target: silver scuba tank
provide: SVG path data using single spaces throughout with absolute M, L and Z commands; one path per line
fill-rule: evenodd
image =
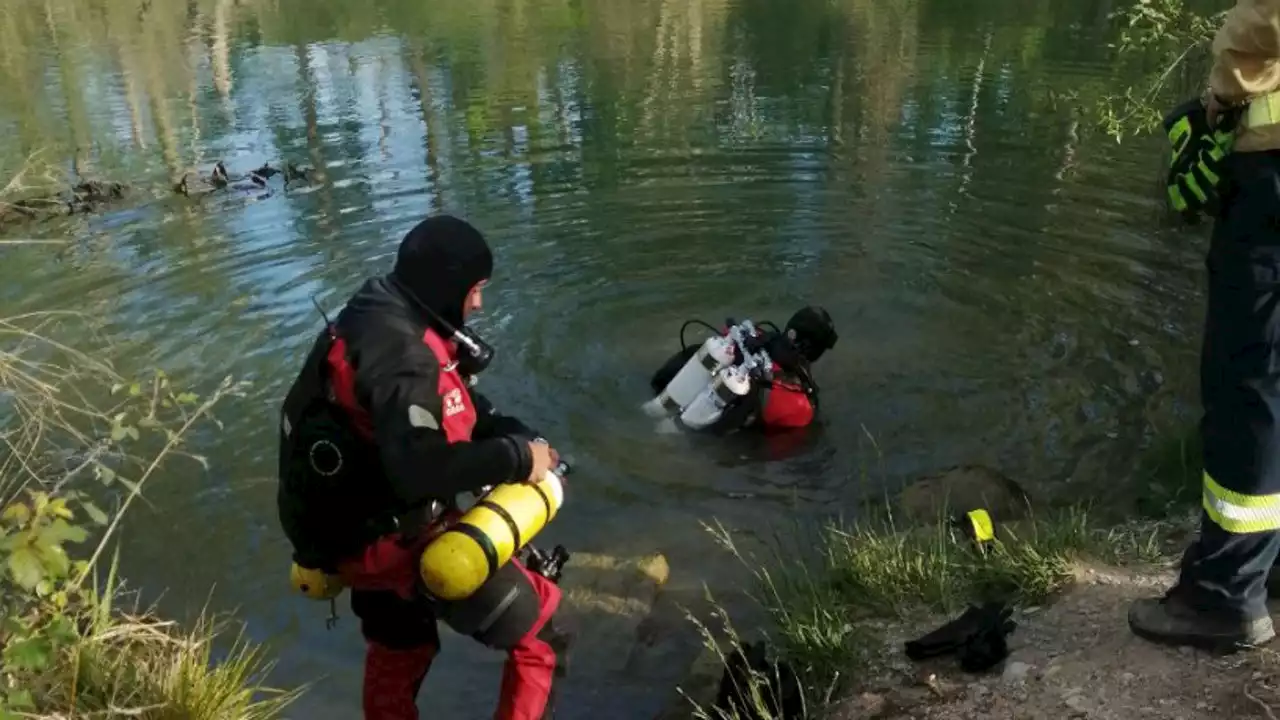
M 708 338 L 698 350 L 681 369 L 658 396 L 645 403 L 642 407 L 645 413 L 654 418 L 658 418 L 671 414 L 679 413 L 698 397 L 699 392 L 703 391 L 719 371 L 731 363 L 733 358 L 734 341 L 728 337 L 717 335 Z
M 680 416 L 680 423 L 693 430 L 700 430 L 713 424 L 721 417 L 725 409 L 747 394 L 751 387 L 749 371 L 745 366 L 741 365 L 721 370 L 716 376 L 714 381 L 692 402 L 687 406 Z

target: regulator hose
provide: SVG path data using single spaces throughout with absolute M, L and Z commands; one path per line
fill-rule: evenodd
M 700 325 L 706 328 L 713 334 L 719 335 L 719 331 L 708 323 L 699 319 L 691 319 L 683 323 L 680 329 L 679 336 L 682 352 L 687 351 L 688 345 L 685 340 L 685 331 L 692 325 Z

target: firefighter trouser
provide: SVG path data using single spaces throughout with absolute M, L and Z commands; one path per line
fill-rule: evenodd
M 418 720 L 416 697 L 440 646 L 436 618 L 430 605 L 416 589 L 416 567 L 424 542 L 404 543 L 397 535 L 387 536 L 369 546 L 362 555 L 345 563 L 338 569 L 352 590 L 352 610 L 361 620 L 361 630 L 367 644 L 363 690 L 364 720 Z M 538 599 L 539 615 L 533 627 L 508 650 L 495 720 L 540 720 L 547 716 L 557 658 L 554 650 L 542 637 L 559 603 L 560 590 L 553 582 L 522 567 L 515 558 L 511 560 L 530 581 Z
M 1195 607 L 1234 619 L 1255 619 L 1267 613 L 1265 581 L 1280 551 L 1280 153 L 1242 153 L 1228 157 L 1222 215 L 1216 220 L 1208 257 L 1208 299 L 1201 360 L 1202 438 L 1204 448 L 1203 513 L 1200 535 L 1184 556 L 1178 591 Z

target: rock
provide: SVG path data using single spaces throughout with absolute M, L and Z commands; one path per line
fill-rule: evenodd
M 689 672 L 679 684 L 678 691 L 657 720 L 684 720 L 693 716 L 691 703 L 708 708 L 714 702 L 725 667 L 721 652 L 715 648 L 705 648 L 689 668 Z M 840 719 L 846 716 L 837 715 Z
M 631 558 L 623 558 L 587 553 L 574 553 L 566 565 L 560 583 L 563 594 L 558 619 L 574 640 L 568 651 L 576 663 L 622 671 L 626 665 L 637 661 L 636 656 L 645 652 L 662 633 L 659 621 L 650 616 L 670 573 L 665 557 L 659 555 Z
M 1085 697 L 1083 689 L 1079 687 L 1074 687 L 1063 693 L 1062 697 L 1064 704 L 1074 712 L 1084 714 L 1088 714 L 1091 709 L 1091 705 L 1088 699 Z
M 924 476 L 907 485 L 898 496 L 899 512 L 910 520 L 926 523 L 938 520 L 944 512 L 950 514 L 961 513 L 976 509 L 986 509 L 997 523 L 1026 517 L 1030 500 L 1025 491 L 1012 479 L 993 469 L 976 465 L 952 467 L 934 475 Z
M 1005 682 L 1010 683 L 1024 682 L 1028 674 L 1033 667 L 1029 664 L 1015 661 L 1007 664 L 1003 673 L 1002 678 Z
M 1065 704 L 1074 711 L 1082 713 L 1087 713 L 1089 709 L 1087 700 L 1082 695 L 1072 695 L 1067 697 L 1064 701 Z
M 841 718 L 856 719 L 860 720 L 877 717 L 884 713 L 888 705 L 884 696 L 876 693 L 865 692 L 840 705 L 835 718 Z

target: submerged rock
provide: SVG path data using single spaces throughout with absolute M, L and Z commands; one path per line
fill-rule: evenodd
M 936 521 L 945 513 L 952 515 L 978 509 L 986 509 L 996 521 L 1016 520 L 1027 516 L 1030 505 L 1030 497 L 1018 483 L 997 470 L 979 465 L 963 465 L 949 468 L 938 473 L 921 477 L 906 486 L 899 495 L 897 512 L 912 522 L 925 523 Z
M 566 565 L 560 583 L 563 595 L 557 618 L 557 628 L 567 635 L 562 660 L 567 668 L 580 662 L 597 670 L 621 672 L 637 655 L 645 652 L 663 632 L 653 615 L 654 608 L 669 577 L 670 570 L 665 556 L 658 554 L 636 557 L 623 557 L 586 553 L 574 553 Z

